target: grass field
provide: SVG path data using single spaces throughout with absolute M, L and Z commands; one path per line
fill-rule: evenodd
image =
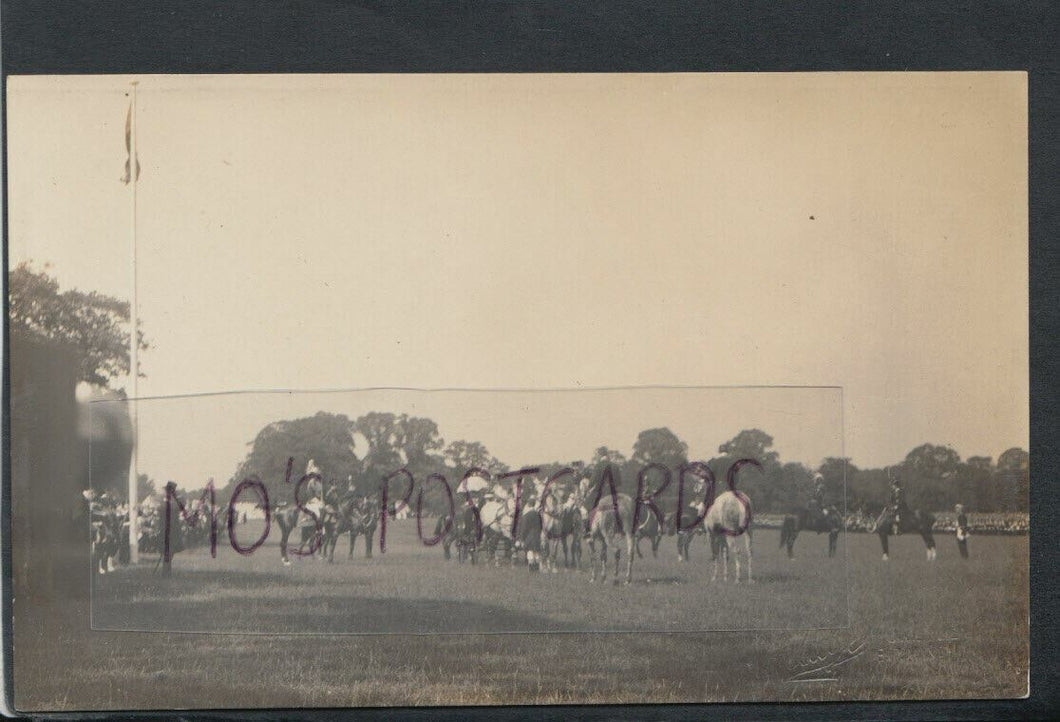
M 64 602 L 15 608 L 15 694 L 19 709 L 489 704 L 517 703 L 750 701 L 1016 697 L 1026 693 L 1028 654 L 1028 537 L 972 537 L 972 559 L 960 560 L 953 538 L 941 537 L 938 559 L 929 563 L 916 536 L 893 539 L 891 561 L 882 562 L 874 535 L 842 535 L 838 559 L 826 559 L 824 536 L 801 535 L 793 562 L 782 556 L 774 530 L 755 531 L 754 586 L 710 583 L 709 555 L 702 539 L 695 541 L 692 563 L 678 564 L 673 539 L 664 539 L 659 559 L 637 560 L 633 586 L 589 585 L 587 571 L 532 575 L 524 568 L 460 565 L 418 544 L 412 521 L 392 524 L 386 554 L 348 559 L 341 543 L 334 565 L 304 558 L 281 567 L 276 547 L 268 544 L 247 558 L 232 552 L 223 533 L 217 560 L 201 549 L 178 554 L 170 580 L 154 574 L 149 563 L 97 579 L 92 606 L 84 593 Z M 91 631 L 89 610 L 95 628 L 161 631 Z M 256 535 L 249 524 L 239 535 Z

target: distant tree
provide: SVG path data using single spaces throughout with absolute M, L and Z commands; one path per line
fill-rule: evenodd
M 687 462 L 687 444 L 681 440 L 668 428 L 654 428 L 641 431 L 633 447 L 632 460 L 641 467 L 650 463 L 662 464 L 675 471 Z
M 858 471 L 857 467 L 847 458 L 828 457 L 824 459 L 817 472 L 823 476 L 825 483 L 825 503 L 839 505 L 841 508 L 845 500 L 850 503 L 847 486 Z
M 444 457 L 440 452 L 444 445 L 444 441 L 440 436 L 437 424 L 429 418 L 411 417 L 404 413 L 396 419 L 394 438 L 394 442 L 402 456 L 408 469 L 413 473 L 417 480 L 425 478 L 429 474 L 444 471 Z
M 773 437 L 758 429 L 742 430 L 732 439 L 720 445 L 718 449 L 719 453 L 732 459 L 749 458 L 754 459 L 765 467 L 778 464 L 779 460 L 779 454 L 771 448 L 773 444 Z
M 729 470 L 735 462 L 741 459 L 752 459 L 760 463 L 761 469 L 744 469 L 737 480 L 737 488 L 747 494 L 752 500 L 756 509 L 767 512 L 776 510 L 784 504 L 789 494 L 785 487 L 779 453 L 772 449 L 773 437 L 759 429 L 742 430 L 732 439 L 718 446 L 719 456 L 708 462 L 717 477 L 718 493 L 727 489 L 726 478 Z
M 156 486 L 154 481 L 146 474 L 140 473 L 137 478 L 137 497 L 141 502 L 156 493 Z
M 43 271 L 34 270 L 29 262 L 23 262 L 10 271 L 8 284 L 9 298 L 9 323 L 12 331 L 64 343 L 76 349 L 79 359 L 78 380 L 105 387 L 114 377 L 129 374 L 129 332 L 127 328 L 130 318 L 128 302 L 96 292 L 86 292 L 74 289 L 61 292 L 57 280 Z M 149 349 L 141 330 L 137 335 L 140 349 Z
M 801 508 L 805 508 L 812 494 L 812 475 L 810 470 L 801 463 L 789 462 L 782 465 L 780 474 L 781 484 L 773 499 L 774 507 L 773 511 L 792 513 Z
M 378 479 L 404 466 L 405 461 L 399 445 L 401 434 L 398 417 L 394 413 L 384 412 L 370 412 L 357 418 L 350 429 L 365 440 L 367 447 L 361 451 L 361 467 L 364 476 L 370 478 L 364 483 L 377 483 Z
M 996 511 L 998 495 L 995 480 L 995 471 L 991 457 L 975 456 L 969 458 L 958 468 L 956 502 L 963 504 L 968 511 Z
M 255 476 L 264 483 L 270 496 L 270 502 L 293 499 L 294 487 L 305 472 L 310 458 L 314 461 L 325 481 L 345 486 L 350 477 L 357 479 L 361 472 L 361 462 L 354 453 L 352 437 L 353 424 L 346 415 L 320 412 L 313 416 L 271 423 L 262 428 L 254 440 L 247 444 L 252 447 L 227 486 L 233 487 L 246 478 Z M 290 484 L 285 484 L 288 458 L 293 458 Z
M 1018 447 L 1014 447 L 1005 451 L 998 457 L 997 468 L 997 482 L 1001 509 L 1005 511 L 1027 511 L 1029 507 L 1029 481 L 1030 457 L 1028 452 Z
M 445 450 L 445 457 L 454 473 L 454 477 L 459 481 L 468 470 L 475 467 L 484 468 L 492 474 L 502 473 L 508 470 L 507 465 L 492 456 L 483 443 L 458 440 L 450 443 Z
M 960 458 L 956 451 L 946 446 L 927 444 L 923 444 L 909 452 L 903 464 L 902 476 L 905 482 L 908 502 L 913 506 L 937 510 L 951 507 L 955 502 L 957 494 L 957 474 L 960 464 Z
M 867 513 L 875 513 L 888 503 L 890 482 L 897 474 L 898 467 L 892 467 L 861 469 L 857 470 L 848 476 L 848 510 L 861 510 Z
M 629 479 L 625 483 L 631 493 L 635 493 L 639 475 L 648 464 L 661 464 L 670 471 L 670 484 L 657 498 L 658 502 L 668 507 L 677 496 L 677 478 L 680 471 L 688 462 L 687 453 L 688 445 L 667 427 L 648 429 L 641 432 L 633 446 L 632 462 L 631 467 L 626 473 Z M 646 471 L 644 493 L 648 494 L 659 489 L 664 482 L 662 472 Z

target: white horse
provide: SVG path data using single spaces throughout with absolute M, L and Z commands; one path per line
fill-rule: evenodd
M 619 569 L 622 549 L 616 537 L 624 537 L 627 556 L 627 563 L 625 583 L 630 585 L 632 577 L 635 531 L 633 527 L 633 506 L 631 498 L 624 494 L 617 494 L 617 503 L 609 496 L 605 496 L 600 500 L 591 516 L 588 539 L 590 550 L 591 578 L 590 583 L 595 583 L 598 561 L 602 571 L 602 582 L 606 582 L 608 561 L 607 554 L 609 545 L 614 548 L 615 570 L 615 582 L 618 583 Z M 599 554 L 596 552 L 599 544 Z
M 744 555 L 746 562 L 748 583 L 753 583 L 751 560 L 751 538 L 750 525 L 752 513 L 751 503 L 748 497 L 741 492 L 726 491 L 717 497 L 708 511 L 703 523 L 710 536 L 712 552 L 714 557 L 714 567 L 711 581 L 717 580 L 719 565 L 721 566 L 723 582 L 728 580 L 728 563 L 731 557 L 735 563 L 735 584 L 740 582 L 740 556 Z
M 483 529 L 485 547 L 497 566 L 501 565 L 501 560 L 497 555 L 497 548 L 503 543 L 505 547 L 504 554 L 514 565 L 515 557 L 516 539 L 511 535 L 514 518 L 514 497 L 501 487 L 497 487 L 489 493 L 485 502 L 480 508 L 480 517 Z

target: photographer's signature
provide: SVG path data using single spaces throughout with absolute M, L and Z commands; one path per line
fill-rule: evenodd
M 960 640 L 956 637 L 951 638 L 933 639 L 890 640 L 877 646 L 871 646 L 867 641 L 861 640 L 853 642 L 840 650 L 823 655 L 812 657 L 794 666 L 798 671 L 787 679 L 786 683 L 836 682 L 843 667 L 851 662 L 868 654 L 874 654 L 878 662 L 892 658 L 910 645 L 930 644 L 932 645 L 951 644 Z

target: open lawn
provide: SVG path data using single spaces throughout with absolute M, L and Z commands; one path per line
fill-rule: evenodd
M 883 562 L 875 535 L 844 534 L 837 559 L 827 559 L 825 536 L 800 535 L 795 561 L 781 554 L 776 530 L 755 530 L 754 585 L 710 583 L 709 553 L 703 538 L 694 542 L 691 563 L 678 563 L 673 538 L 664 538 L 658 557 L 636 560 L 633 586 L 589 585 L 587 571 L 531 574 L 523 567 L 460 564 L 418 544 L 413 521 L 391 523 L 386 555 L 348 557 L 342 541 L 334 564 L 303 558 L 284 568 L 272 540 L 247 558 L 233 552 L 222 532 L 217 560 L 200 548 L 176 556 L 173 577 L 164 580 L 147 562 L 96 579 L 92 606 L 84 590 L 69 600 L 15 608 L 15 704 L 22 709 L 488 704 L 517 703 L 835 700 L 1022 696 L 1026 691 L 1028 656 L 1028 537 L 972 537 L 972 559 L 960 560 L 952 537 L 942 536 L 937 561 L 927 562 L 919 537 L 892 538 L 891 561 Z M 249 541 L 258 532 L 250 523 L 238 533 Z

